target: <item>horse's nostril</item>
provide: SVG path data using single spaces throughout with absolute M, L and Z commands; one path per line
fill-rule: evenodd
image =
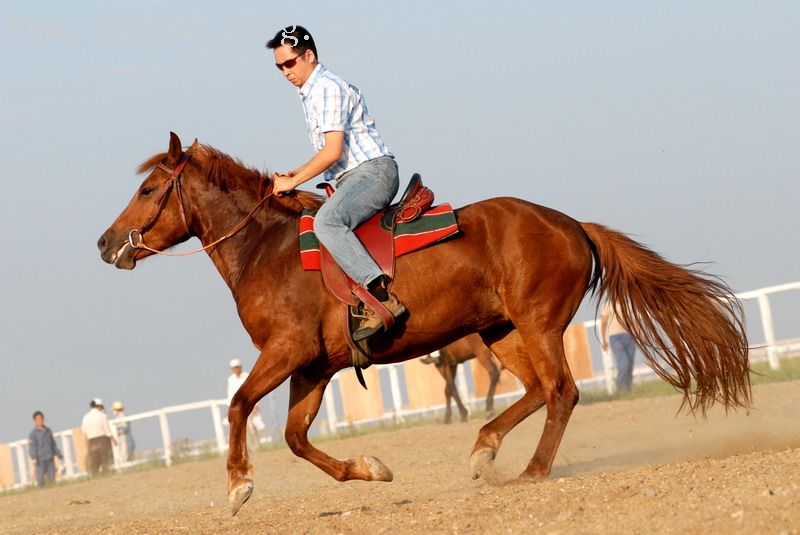
M 104 233 L 104 235 L 100 237 L 97 243 L 98 248 L 102 251 L 106 247 L 107 243 L 107 241 Z

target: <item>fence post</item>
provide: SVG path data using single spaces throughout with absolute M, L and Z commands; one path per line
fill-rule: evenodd
M 338 426 L 334 395 L 332 388 L 337 384 L 337 379 L 334 377 L 329 383 L 324 395 L 324 399 L 326 408 L 328 429 L 330 434 L 336 434 Z
M 222 422 L 219 411 L 219 406 L 216 402 L 212 402 L 210 409 L 211 409 L 214 428 L 217 445 L 217 448 L 220 453 L 224 453 L 226 447 L 223 430 Z
M 394 413 L 394 417 L 395 423 L 402 423 L 404 420 L 402 413 L 402 398 L 400 389 L 400 385 L 397 368 L 398 364 L 391 364 L 388 368 L 389 377 L 392 402 L 392 406 Z
M 20 480 L 20 486 L 24 486 L 28 485 L 29 481 L 28 476 L 28 469 L 26 457 L 24 454 L 24 448 L 22 443 L 18 443 L 13 445 L 16 450 L 16 457 L 19 470 Z
M 119 471 L 122 467 L 122 463 L 119 454 L 119 449 L 120 445 L 119 434 L 118 430 L 114 422 L 109 422 L 109 426 L 112 433 L 114 439 L 111 450 L 112 450 L 112 466 Z
M 162 440 L 164 452 L 164 459 L 167 466 L 171 466 L 172 462 L 171 441 L 169 428 L 167 418 L 167 414 L 163 411 L 159 411 L 158 415 L 162 437 Z
M 604 374 L 606 389 L 607 394 L 612 395 L 616 392 L 616 386 L 614 378 L 615 366 L 613 357 L 610 350 L 603 350 L 602 355 Z
M 63 465 L 65 469 L 65 473 L 67 477 L 74 477 L 75 473 L 74 465 L 72 459 L 71 445 L 69 439 L 72 435 L 71 431 L 61 434 L 61 445 L 63 460 Z
M 761 293 L 758 297 L 762 326 L 764 333 L 767 346 L 767 353 L 769 364 L 771 369 L 776 370 L 780 368 L 780 365 L 775 344 L 775 336 L 769 299 L 767 293 Z

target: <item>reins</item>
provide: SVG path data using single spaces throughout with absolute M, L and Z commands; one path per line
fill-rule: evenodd
M 170 193 L 174 187 L 176 191 L 182 219 L 187 232 L 189 232 L 189 226 L 184 205 L 181 184 L 181 176 L 190 156 L 188 151 L 182 155 L 178 165 L 174 168 L 170 168 L 159 162 L 158 167 L 170 174 L 168 186 L 157 203 L 154 211 L 147 224 L 137 229 L 132 229 L 128 236 L 128 243 L 132 249 L 142 249 L 160 255 L 176 257 L 188 256 L 209 250 L 235 235 L 251 222 L 257 210 L 273 195 L 274 184 L 270 190 L 238 223 L 222 236 L 210 243 L 194 250 L 178 253 L 171 253 L 150 247 L 145 243 L 143 233 L 155 223 L 163 208 Z

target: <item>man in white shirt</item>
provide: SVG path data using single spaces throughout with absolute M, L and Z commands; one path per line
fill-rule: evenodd
M 249 372 L 243 371 L 241 361 L 236 358 L 230 360 L 229 364 L 232 374 L 228 377 L 227 386 L 228 405 L 230 406 L 233 397 L 249 375 Z M 263 428 L 263 422 L 261 419 L 258 406 L 255 406 L 248 417 L 247 424 L 247 437 L 248 447 L 252 450 L 257 449 L 259 442 L 259 426 Z
M 96 398 L 90 402 L 90 410 L 83 417 L 81 429 L 87 440 L 87 468 L 90 475 L 94 476 L 101 472 L 108 473 L 113 459 L 112 442 L 116 443 L 105 413 L 102 399 Z
M 249 375 L 249 373 L 242 370 L 242 365 L 239 359 L 234 358 L 230 360 L 229 366 L 232 372 L 227 381 L 227 396 L 229 405 L 234 395 L 235 394 Z

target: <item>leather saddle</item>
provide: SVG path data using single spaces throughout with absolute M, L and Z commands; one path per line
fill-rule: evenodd
M 397 223 L 409 223 L 419 218 L 431 207 L 434 200 L 434 193 L 422 184 L 421 175 L 414 173 L 405 191 L 398 202 L 377 213 L 353 231 L 386 276 L 387 291 L 394 277 L 395 264 L 394 231 Z M 358 380 L 363 387 L 367 388 L 361 369 L 371 366 L 371 352 L 367 339 L 357 343 L 352 339 L 352 332 L 356 329 L 363 314 L 363 301 L 377 306 L 376 311 L 383 307 L 373 296 L 344 273 L 327 250 L 320 243 L 321 270 L 324 282 L 331 293 L 344 304 L 342 325 L 345 338 L 351 350 L 351 362 L 355 368 Z M 330 183 L 318 184 L 317 188 L 325 190 L 329 198 L 335 191 Z M 394 321 L 390 314 L 384 321 Z

